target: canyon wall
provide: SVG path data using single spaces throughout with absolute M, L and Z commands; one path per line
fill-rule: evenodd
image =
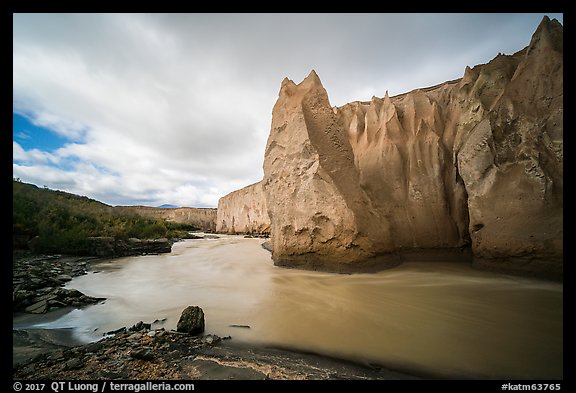
M 461 134 L 458 154 L 458 167 L 466 186 L 470 219 L 470 231 L 475 260 L 486 267 L 503 267 L 550 271 L 560 270 L 563 253 L 563 29 L 559 22 L 544 18 L 527 48 L 512 57 L 499 56 L 486 66 L 467 70 L 460 89 L 478 102 L 482 120 Z
M 216 222 L 216 231 L 220 233 L 237 234 L 237 233 L 254 234 L 269 234 L 270 230 L 270 220 L 268 214 L 265 195 L 261 182 L 258 182 L 231 193 L 219 199 Z
M 216 231 L 216 219 L 217 213 L 215 208 L 192 208 L 188 207 L 172 208 L 159 208 L 143 206 L 117 206 L 113 209 L 120 209 L 126 212 L 134 213 L 144 217 L 162 219 L 178 223 L 182 223 L 191 225 L 206 231 Z
M 393 97 L 375 98 L 368 102 L 355 102 L 336 108 L 331 107 L 326 92 L 314 70 L 300 85 L 284 79 L 273 112 L 271 130 L 266 149 L 262 187 L 269 218 L 273 258 L 276 264 L 333 270 L 343 266 L 361 268 L 379 259 L 389 264 L 392 256 L 414 249 L 463 249 L 470 246 L 477 265 L 505 271 L 557 276 L 562 275 L 563 239 L 563 27 L 559 22 L 545 17 L 534 34 L 528 47 L 512 55 L 498 55 L 489 63 L 466 69 L 463 78 Z M 241 195 L 245 207 L 250 205 L 249 199 L 260 200 L 262 191 L 259 187 L 251 198 L 249 189 Z M 223 204 L 219 215 L 227 215 Z

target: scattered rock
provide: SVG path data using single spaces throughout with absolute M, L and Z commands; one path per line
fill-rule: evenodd
M 229 327 L 244 328 L 250 329 L 251 327 L 248 325 L 231 324 L 230 326 L 229 324 Z
M 62 282 L 67 282 L 72 280 L 72 277 L 69 275 L 65 274 L 61 274 L 57 276 L 56 275 L 55 279 Z
M 204 239 L 204 236 L 200 236 L 193 234 L 190 233 L 188 234 L 182 238 L 186 239 Z
M 123 377 L 123 373 L 116 371 L 111 371 L 106 369 L 99 371 L 98 376 L 100 378 L 95 378 L 98 379 L 103 379 L 107 380 L 122 379 Z
M 197 335 L 203 333 L 205 328 L 204 315 L 203 311 L 200 307 L 196 306 L 188 306 L 182 313 L 177 325 L 177 332 L 187 333 L 191 335 Z
M 67 296 L 70 297 L 80 297 L 84 295 L 79 291 L 75 289 L 68 289 Z
M 138 359 L 149 361 L 154 359 L 154 355 L 150 347 L 144 347 L 140 349 L 133 351 L 130 352 L 130 356 L 133 358 Z
M 134 342 L 138 342 L 142 335 L 141 333 L 135 333 L 128 336 L 127 340 L 130 341 Z
M 65 368 L 69 370 L 74 370 L 82 368 L 83 364 L 83 362 L 78 358 L 74 358 L 69 360 L 65 363 Z
M 41 301 L 34 304 L 25 308 L 25 311 L 31 313 L 37 314 L 46 313 L 48 305 L 48 304 L 47 300 L 41 300 Z
M 128 240 L 116 239 L 113 237 L 89 237 L 88 240 L 89 243 L 87 253 L 101 257 L 117 257 L 135 255 L 141 255 L 165 253 L 170 253 L 174 240 L 163 238 L 159 239 L 147 239 L 129 238 Z
M 162 318 L 164 319 L 157 319 L 152 322 L 152 324 L 161 324 L 165 322 L 166 320 L 166 318 Z
M 14 365 L 12 378 L 22 380 L 92 380 L 137 379 L 156 380 L 177 379 L 277 379 L 404 379 L 414 377 L 404 374 L 394 373 L 381 369 L 377 370 L 304 354 L 261 348 L 245 348 L 221 345 L 221 340 L 228 339 L 212 334 L 201 337 L 158 329 L 153 337 L 137 333 L 129 334 L 118 334 L 87 345 L 64 349 L 60 348 L 53 349 L 50 353 L 43 353 L 26 362 Z M 142 339 L 136 343 L 128 339 L 136 334 Z M 21 335 L 22 332 L 14 331 L 13 335 Z
M 103 348 L 103 344 L 101 341 L 97 341 L 89 344 L 86 344 L 86 348 L 87 352 L 97 352 Z
M 266 241 L 261 244 L 261 246 L 262 248 L 270 252 L 272 252 L 272 245 L 270 241 Z
M 142 321 L 140 321 L 127 330 L 132 331 L 150 330 L 151 326 L 151 324 L 149 323 L 145 323 Z
M 77 257 L 64 257 L 60 255 L 43 255 L 15 254 L 13 258 L 13 311 L 21 311 L 39 314 L 63 307 L 70 306 L 80 307 L 85 305 L 97 303 L 106 299 L 87 296 L 77 290 L 62 288 L 63 285 L 74 277 L 85 274 L 88 262 L 95 258 Z
M 121 328 L 111 331 L 104 333 L 104 335 L 115 335 L 119 333 L 123 333 L 126 332 L 127 328 L 125 327 L 121 327 Z
M 209 334 L 205 336 L 204 336 L 203 340 L 206 344 L 213 345 L 214 345 L 221 341 L 221 339 L 220 337 L 216 335 Z
M 50 355 L 50 359 L 55 360 L 59 360 L 64 358 L 64 355 L 62 350 L 58 350 L 56 351 Z

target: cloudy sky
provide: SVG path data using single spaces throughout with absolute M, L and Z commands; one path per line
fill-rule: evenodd
M 544 14 L 162 14 L 14 14 L 13 19 L 13 176 L 29 183 L 84 195 L 112 205 L 163 205 L 214 207 L 221 196 L 261 179 L 264 149 L 270 128 L 272 109 L 284 76 L 298 83 L 313 69 L 319 74 L 333 106 L 384 95 L 386 90 L 392 95 L 462 77 L 465 67 L 487 62 L 499 53 L 511 54 L 525 47 Z M 549 14 L 563 23 L 563 14 Z

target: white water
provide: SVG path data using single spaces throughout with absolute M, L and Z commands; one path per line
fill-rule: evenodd
M 223 236 L 219 239 L 189 240 L 174 244 L 172 253 L 168 254 L 123 258 L 100 263 L 92 267 L 98 272 L 76 278 L 67 285 L 88 295 L 108 298 L 104 303 L 72 311 L 52 322 L 36 324 L 36 328 L 73 328 L 76 336 L 85 342 L 101 338 L 103 332 L 167 317 L 163 327 L 174 330 L 181 312 L 187 305 L 200 305 L 205 312 L 207 333 L 233 337 L 232 342 L 273 345 L 399 368 L 425 371 L 448 376 L 465 376 L 477 378 L 562 378 L 563 328 L 563 284 L 474 270 L 464 263 L 406 262 L 398 267 L 380 273 L 347 275 L 285 269 L 273 266 L 269 252 L 261 248 L 262 239 L 247 239 L 237 236 Z M 233 324 L 250 325 L 250 329 L 229 326 Z

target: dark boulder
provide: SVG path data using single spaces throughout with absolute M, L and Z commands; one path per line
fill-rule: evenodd
M 187 333 L 191 335 L 198 335 L 204 332 L 205 327 L 204 316 L 203 310 L 197 306 L 188 306 L 182 313 L 177 325 L 177 332 Z

